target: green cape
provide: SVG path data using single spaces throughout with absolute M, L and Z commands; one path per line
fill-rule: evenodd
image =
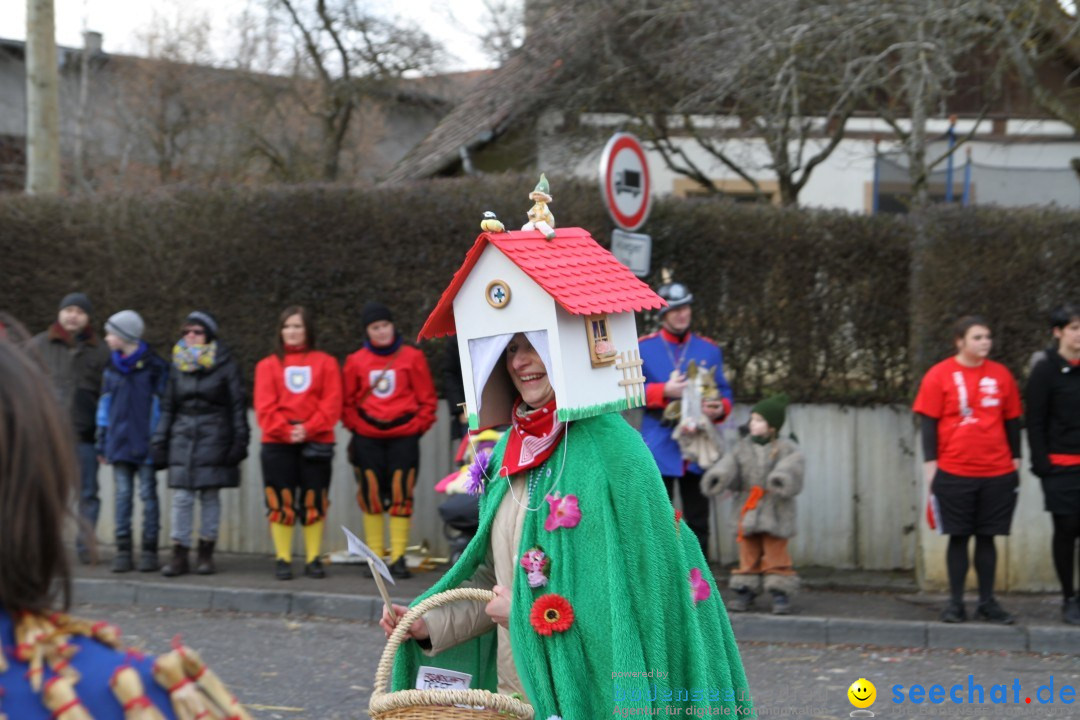
M 540 472 L 537 494 L 545 491 L 559 474 L 565 452 L 565 465 L 555 491 L 577 497 L 582 518 L 576 527 L 544 530 L 549 505 L 537 496 L 528 505 L 542 508 L 526 515 L 517 556 L 539 544 L 550 558 L 548 586 L 532 589 L 526 581 L 526 571 L 517 564 L 510 619 L 510 636 L 515 665 L 538 720 L 557 715 L 566 720 L 594 720 L 621 709 L 678 708 L 729 708 L 728 717 L 747 717 L 752 703 L 737 646 L 717 586 L 694 535 L 681 519 L 678 524 L 658 470 L 639 433 L 617 415 L 609 414 L 569 423 L 563 439 Z M 496 690 L 495 631 L 428 658 L 414 642 L 403 643 L 396 657 L 391 689 L 413 688 L 418 666 L 424 664 L 472 673 L 473 687 Z M 507 491 L 508 481 L 496 476 L 507 441 L 504 436 L 488 465 L 491 479 L 481 497 L 479 530 L 458 562 L 415 603 L 468 581 L 485 557 L 495 514 Z M 573 605 L 574 622 L 568 631 L 541 637 L 530 624 L 530 609 L 536 597 L 555 592 Z M 695 604 L 690 581 L 691 568 L 698 568 L 712 593 Z

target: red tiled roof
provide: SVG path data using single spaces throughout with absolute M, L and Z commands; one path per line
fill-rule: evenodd
M 566 311 L 575 315 L 628 312 L 662 308 L 667 303 L 581 228 L 558 228 L 554 239 L 548 242 L 540 231 L 514 231 L 503 233 L 484 233 L 479 236 L 420 332 L 418 339 L 438 337 L 456 333 L 452 302 L 489 242 L 494 245 L 552 297 Z

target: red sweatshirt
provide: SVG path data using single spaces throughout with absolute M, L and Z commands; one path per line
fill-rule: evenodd
M 275 355 L 266 356 L 257 364 L 255 372 L 254 405 L 263 443 L 290 443 L 291 428 L 297 423 L 304 426 L 309 442 L 334 443 L 334 428 L 340 418 L 341 406 L 341 376 L 337 360 L 322 351 L 294 351 L 288 348 L 283 359 Z
M 348 429 L 363 436 L 373 438 L 389 438 L 423 434 L 435 423 L 437 399 L 433 382 L 425 356 L 419 349 L 408 345 L 402 345 L 396 355 L 379 355 L 364 347 L 347 357 L 344 367 L 344 389 L 343 422 Z M 380 427 L 371 420 L 392 425 L 392 427 Z M 373 382 L 379 383 L 374 389 L 370 389 Z

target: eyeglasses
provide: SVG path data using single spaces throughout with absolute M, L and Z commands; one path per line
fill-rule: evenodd
M 206 334 L 204 330 L 199 328 L 190 328 L 183 330 L 183 336 L 191 335 L 204 336 Z

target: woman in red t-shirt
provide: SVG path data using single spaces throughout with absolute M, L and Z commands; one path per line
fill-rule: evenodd
M 342 393 L 340 368 L 334 357 L 315 349 L 316 332 L 311 317 L 303 307 L 293 306 L 282 311 L 278 327 L 276 352 L 262 359 L 256 366 L 254 400 L 257 421 L 262 433 L 261 463 L 271 531 L 276 554 L 275 576 L 281 580 L 292 579 L 291 554 L 293 527 L 298 518 L 303 527 L 306 553 L 305 576 L 316 578 L 325 577 L 320 555 L 334 447 L 334 429 L 340 418 Z
M 357 500 L 363 514 L 366 542 L 376 553 L 384 549 L 384 513 L 388 513 L 391 555 L 390 573 L 397 579 L 411 576 L 405 560 L 419 459 L 419 439 L 435 422 L 437 401 L 434 385 L 424 353 L 405 343 L 395 328 L 390 310 L 380 303 L 368 302 L 361 311 L 365 337 L 364 346 L 349 356 L 344 364 L 344 393 L 343 422 L 354 433 L 349 452 L 358 483 Z
M 971 535 L 976 537 L 974 559 L 979 591 L 976 618 L 1009 625 L 1016 619 L 1002 608 L 993 596 L 996 562 L 995 535 L 1009 535 L 1019 484 L 1021 402 L 1016 383 L 1008 368 L 987 358 L 993 342 L 987 321 L 975 315 L 958 320 L 953 333 L 958 354 L 933 366 L 924 376 L 912 410 L 921 416 L 925 478 L 940 531 L 950 536 L 946 556 L 951 598 L 940 618 L 945 622 L 964 622 L 967 618 L 963 602 L 964 581 L 969 567 L 968 548 Z

